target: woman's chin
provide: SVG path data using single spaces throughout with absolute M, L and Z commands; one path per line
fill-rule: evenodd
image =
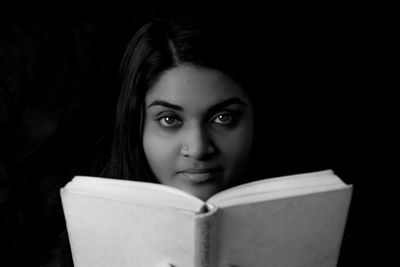
M 187 186 L 187 185 L 182 188 L 181 189 L 190 194 L 204 201 L 205 201 L 218 192 L 219 192 L 221 187 L 216 184 L 202 184 L 200 185 L 193 185 Z
M 200 174 L 184 174 L 180 173 L 169 185 L 182 190 L 204 201 L 205 201 L 213 195 L 220 191 L 221 191 L 223 178 L 220 174 L 216 175 Z

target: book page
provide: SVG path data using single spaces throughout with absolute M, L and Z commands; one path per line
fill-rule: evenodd
M 135 266 L 140 267 L 157 266 L 162 262 L 175 264 L 179 266 L 193 266 L 195 259 L 196 231 L 197 219 L 195 214 L 166 208 L 140 205 L 122 201 L 81 194 L 62 189 L 61 194 L 73 259 L 75 267 L 85 267 L 89 266 L 104 267 L 128 267 Z
M 112 179 L 84 176 L 75 176 L 73 180 L 66 185 L 65 188 L 72 192 L 87 195 L 135 203 L 142 203 L 143 205 L 154 206 L 161 206 L 167 208 L 182 210 L 195 213 L 200 211 L 205 204 L 203 201 L 181 190 L 160 184 L 142 182 L 127 180 Z
M 329 191 L 248 204 L 220 208 L 218 215 L 218 266 L 242 266 L 263 267 L 267 266 L 282 267 L 296 266 L 319 267 L 335 267 L 337 263 L 352 193 L 352 186 L 346 188 Z
M 314 191 L 319 192 L 330 190 L 337 188 L 342 188 L 346 187 L 346 184 L 330 170 L 322 171 L 285 176 L 273 178 L 269 178 L 241 185 L 225 190 L 211 197 L 207 202 L 211 203 L 217 206 L 233 205 L 255 201 L 286 197 L 310 193 Z

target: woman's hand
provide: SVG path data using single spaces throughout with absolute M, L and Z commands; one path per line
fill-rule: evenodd
M 155 266 L 156 267 L 179 267 L 177 266 L 176 266 L 170 263 L 160 263 Z M 239 267 L 235 265 L 222 265 L 224 266 L 220 266 L 223 267 Z
M 153 267 L 178 267 L 170 263 L 166 262 L 161 262 L 157 264 Z

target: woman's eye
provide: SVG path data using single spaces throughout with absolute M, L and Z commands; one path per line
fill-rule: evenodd
M 213 122 L 220 124 L 227 125 L 232 123 L 233 119 L 233 118 L 232 114 L 228 113 L 220 113 L 222 114 L 218 114 L 214 119 Z
M 179 127 L 182 123 L 182 121 L 178 118 L 174 116 L 164 116 L 160 118 L 159 117 L 159 121 L 162 126 L 168 128 L 174 128 Z

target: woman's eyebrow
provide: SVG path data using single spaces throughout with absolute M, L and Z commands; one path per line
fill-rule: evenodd
M 184 110 L 183 109 L 182 107 L 165 101 L 161 100 L 156 100 L 151 103 L 151 104 L 146 107 L 149 108 L 153 106 L 157 106 L 158 105 L 173 109 L 180 111 Z
M 211 106 L 209 110 L 212 111 L 218 110 L 223 108 L 224 107 L 231 105 L 236 104 L 246 107 L 248 106 L 248 104 L 242 100 L 236 97 L 232 97 L 232 98 L 227 99 L 220 102 Z
M 210 112 L 218 110 L 230 105 L 237 104 L 246 107 L 247 103 L 243 101 L 236 97 L 232 97 L 232 98 L 227 99 L 213 105 L 209 108 Z M 174 109 L 178 111 L 183 111 L 183 109 L 181 106 L 174 104 L 161 100 L 155 100 L 150 104 L 146 107 L 149 108 L 153 106 L 157 106 L 157 105 L 169 108 Z

